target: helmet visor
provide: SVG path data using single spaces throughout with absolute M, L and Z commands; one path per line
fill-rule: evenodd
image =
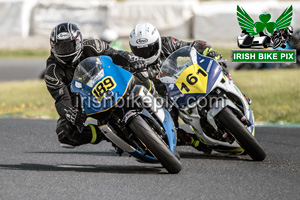
M 133 53 L 134 54 L 139 57 L 145 58 L 145 59 L 149 58 L 153 56 L 158 52 L 159 48 L 159 40 L 155 41 L 154 43 L 150 44 L 146 47 L 140 47 L 140 48 L 137 46 L 131 46 L 131 49 Z
M 75 51 L 76 53 L 76 45 L 75 41 L 70 41 L 66 42 L 59 42 L 54 45 L 54 50 L 57 55 L 62 56 L 66 56 L 74 53 Z

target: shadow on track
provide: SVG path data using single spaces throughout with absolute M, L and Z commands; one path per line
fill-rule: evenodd
M 200 152 L 196 152 L 182 151 L 179 150 L 178 153 L 180 154 L 180 158 L 185 159 L 201 159 L 220 160 L 237 160 L 237 161 L 241 160 L 248 161 L 252 161 L 252 160 L 249 156 L 245 155 L 235 155 L 225 154 L 214 152 L 211 154 L 205 154 Z M 72 154 L 76 155 L 80 155 L 99 156 L 118 157 L 118 155 L 113 151 L 105 152 L 89 151 L 91 152 L 73 151 L 55 151 L 49 152 L 51 151 L 46 152 L 42 151 L 37 151 L 33 152 L 25 152 L 23 153 L 43 154 L 49 154 L 72 155 Z M 131 155 L 125 152 L 122 155 L 122 157 L 127 157 Z
M 245 155 L 232 155 L 219 153 L 215 153 L 215 152 L 211 154 L 198 153 L 190 152 L 179 151 L 180 157 L 182 159 L 201 159 L 218 160 L 225 160 L 248 161 L 252 161 L 252 160 L 249 156 Z
M 113 151 L 104 152 L 94 151 L 87 152 L 77 151 L 36 151 L 32 152 L 25 152 L 23 153 L 36 154 L 57 154 L 64 155 L 62 154 L 69 155 L 73 155 L 71 154 L 77 155 L 81 155 L 98 156 L 110 156 L 108 157 L 115 156 L 119 156 Z M 126 156 L 130 154 L 124 153 L 124 156 Z
M 48 165 L 44 164 L 26 163 L 23 163 L 19 164 L 0 164 L 0 169 L 13 170 L 35 171 L 58 171 L 56 172 L 65 171 L 83 172 L 102 173 L 107 173 L 128 174 L 169 174 L 161 167 L 139 166 L 135 166 L 113 165 L 86 165 L 70 164 Z

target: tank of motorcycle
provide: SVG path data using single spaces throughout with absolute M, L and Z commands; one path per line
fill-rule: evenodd
M 71 84 L 71 92 L 80 94 L 81 100 L 85 113 L 89 116 L 98 113 L 105 112 L 113 107 L 118 104 L 118 103 L 126 93 L 129 85 L 133 78 L 133 75 L 129 72 L 114 64 L 111 58 L 107 56 L 100 56 L 96 58 L 102 65 L 98 65 L 96 61 L 92 69 L 85 69 L 85 66 L 78 65 L 75 71 L 74 77 Z
M 220 77 L 222 70 L 218 62 L 211 58 L 201 55 L 197 52 L 195 48 L 189 47 L 183 47 L 172 53 L 165 61 L 162 66 L 161 70 L 160 79 L 165 85 L 169 96 L 171 100 L 177 108 L 184 107 L 196 101 L 200 98 L 204 97 L 211 91 L 214 86 L 216 82 Z

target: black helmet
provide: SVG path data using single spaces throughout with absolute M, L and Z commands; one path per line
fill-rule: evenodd
M 78 60 L 82 53 L 83 46 L 82 41 L 83 41 L 81 32 L 80 31 L 78 27 L 73 23 L 65 22 L 59 24 L 51 31 L 50 38 L 51 51 L 52 51 L 57 60 L 65 64 L 71 64 Z

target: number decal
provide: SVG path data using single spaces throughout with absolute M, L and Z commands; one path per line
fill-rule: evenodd
M 198 75 L 200 72 L 205 78 L 207 75 L 207 74 L 203 69 L 199 68 L 196 74 Z
M 105 85 L 107 90 L 109 90 L 113 88 L 115 87 L 113 86 L 117 86 L 116 85 L 112 77 L 108 77 L 103 80 L 104 84 Z
M 184 89 L 188 92 L 191 90 L 183 83 L 182 82 L 182 86 L 180 90 L 182 91 Z
M 189 74 L 186 79 L 187 82 L 191 85 L 192 85 L 196 84 L 198 80 L 196 76 L 191 76 L 194 74 Z
M 176 84 L 177 86 L 180 90 L 182 94 L 197 93 L 206 93 L 207 84 L 208 76 L 207 72 L 200 67 L 199 65 L 195 64 L 194 64 L 185 69 L 180 75 L 176 81 Z
M 96 97 L 99 102 L 101 102 L 102 99 L 105 93 L 109 90 L 110 90 L 114 89 L 117 85 L 114 80 L 111 76 L 109 76 L 105 78 L 101 81 L 99 81 L 97 85 L 93 88 L 92 92 L 95 97 Z

